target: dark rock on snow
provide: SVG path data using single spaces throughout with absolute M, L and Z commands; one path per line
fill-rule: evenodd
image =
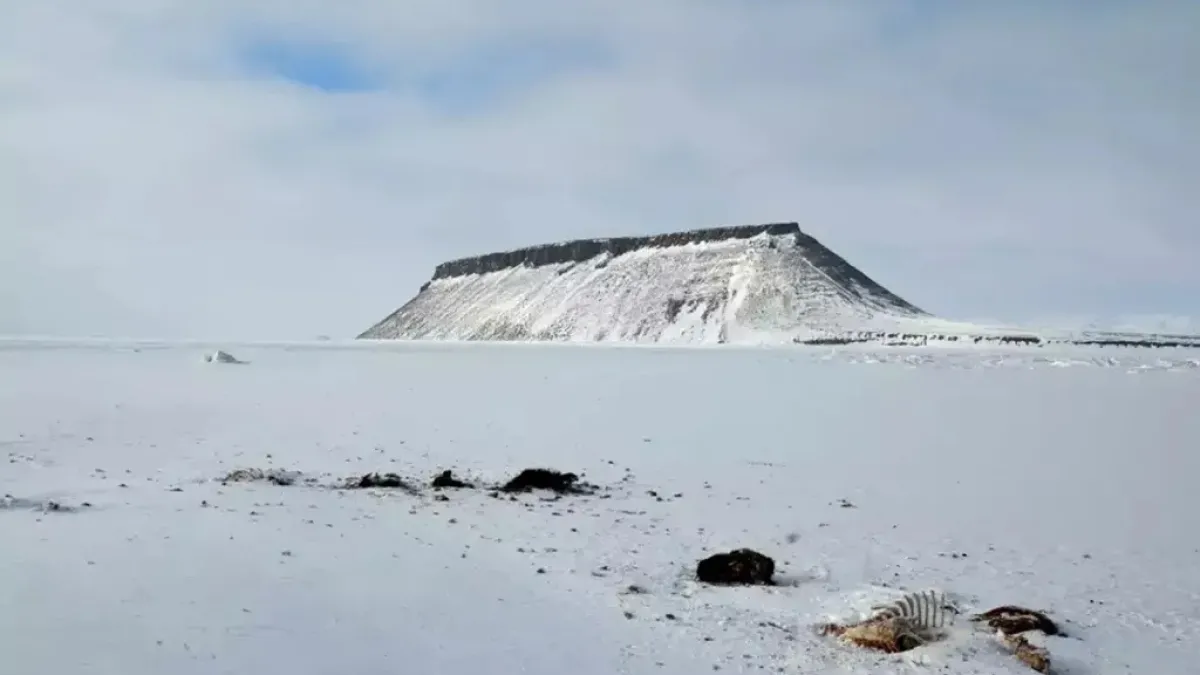
M 591 486 L 579 482 L 579 476 L 574 473 L 565 473 L 550 469 L 538 468 L 531 468 L 522 471 L 503 486 L 501 490 L 508 493 L 519 492 L 526 492 L 537 489 L 548 490 L 561 494 L 588 494 L 591 490 Z
M 432 488 L 473 488 L 471 484 L 454 477 L 451 470 L 444 470 L 432 479 L 431 484 Z
M 696 569 L 697 579 L 703 583 L 730 585 L 734 584 L 747 585 L 774 585 L 772 579 L 775 569 L 775 561 L 771 558 L 754 550 L 742 548 L 726 553 L 719 553 L 700 561 Z
M 356 479 L 350 479 L 345 487 L 362 489 L 371 488 L 401 489 L 415 493 L 417 489 L 408 483 L 396 473 L 368 473 Z

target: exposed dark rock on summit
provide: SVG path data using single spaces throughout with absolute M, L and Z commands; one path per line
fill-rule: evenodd
M 792 235 L 801 234 L 797 223 L 775 223 L 775 224 L 722 227 L 654 235 L 575 240 L 463 258 L 438 265 L 435 269 L 433 280 L 469 275 L 482 274 L 520 266 L 531 267 L 583 262 L 605 255 L 616 257 L 638 250 L 706 243 L 728 240 L 747 239 L 761 235 Z

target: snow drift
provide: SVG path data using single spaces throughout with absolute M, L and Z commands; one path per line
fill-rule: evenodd
M 883 287 L 791 222 L 699 230 L 643 237 L 576 240 L 444 262 L 414 298 L 358 337 L 368 339 L 419 339 L 654 342 L 669 343 L 782 342 L 870 331 L 980 333 L 980 328 L 942 321 Z
M 245 364 L 246 362 L 238 359 L 227 352 L 220 350 L 205 355 L 205 361 L 209 363 L 224 364 Z

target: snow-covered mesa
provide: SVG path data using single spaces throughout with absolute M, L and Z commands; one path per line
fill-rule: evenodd
M 1012 331 L 938 319 L 894 294 L 790 222 L 770 225 L 710 229 L 640 238 L 567 242 L 446 263 L 414 298 L 360 337 L 372 339 L 432 339 L 668 343 L 778 343 L 865 331 L 934 334 L 993 335 Z M 508 264 L 474 265 L 472 261 L 503 257 Z
M 1190 350 L 813 348 L 648 349 L 510 344 L 332 341 L 277 345 L 0 341 L 0 523 L 0 646 L 5 672 L 28 674 L 403 673 L 678 674 L 713 672 L 1031 674 L 988 633 L 957 624 L 949 638 L 896 655 L 862 649 L 814 631 L 821 622 L 848 622 L 911 589 L 943 591 L 965 614 L 1008 603 L 1045 610 L 1067 635 L 1029 638 L 1050 651 L 1054 672 L 1076 675 L 1195 673 L 1200 624 L 1199 454 L 1200 353 Z M 535 465 L 575 472 L 600 488 L 595 495 L 498 494 L 489 489 L 432 490 L 428 480 L 442 469 L 484 486 Z M 697 582 L 695 564 L 706 555 L 746 546 L 775 558 L 777 586 L 721 587 Z M 419 489 L 343 489 L 345 480 L 370 472 L 395 472 Z M 248 362 L 244 367 L 212 367 L 200 357 L 220 349 Z

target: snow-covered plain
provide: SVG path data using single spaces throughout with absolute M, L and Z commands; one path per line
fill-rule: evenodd
M 1195 674 L 1200 636 L 1200 424 L 1200 354 L 1177 350 L 1044 349 L 666 348 L 396 343 L 258 345 L 12 341 L 0 341 L 0 491 L 13 497 L 0 504 L 0 655 L 4 672 L 23 674 L 376 673 L 699 673 L 703 672 L 868 673 L 1028 673 L 989 636 L 961 627 L 951 639 L 896 656 L 866 652 L 814 634 L 815 623 L 856 617 L 907 589 L 943 589 L 967 611 L 1014 603 L 1048 610 L 1069 635 L 1045 639 L 1058 674 Z M 424 482 L 443 467 L 475 480 L 500 481 L 529 465 L 576 471 L 607 490 L 594 497 L 494 499 L 487 490 L 410 493 L 397 490 L 336 490 L 328 485 L 368 471 L 394 471 Z M 691 577 L 697 559 L 741 545 L 758 549 L 779 561 L 779 587 L 707 588 Z M 317 484 L 220 483 L 222 475 L 248 467 L 302 471 Z M 219 348 L 246 364 L 205 362 Z

